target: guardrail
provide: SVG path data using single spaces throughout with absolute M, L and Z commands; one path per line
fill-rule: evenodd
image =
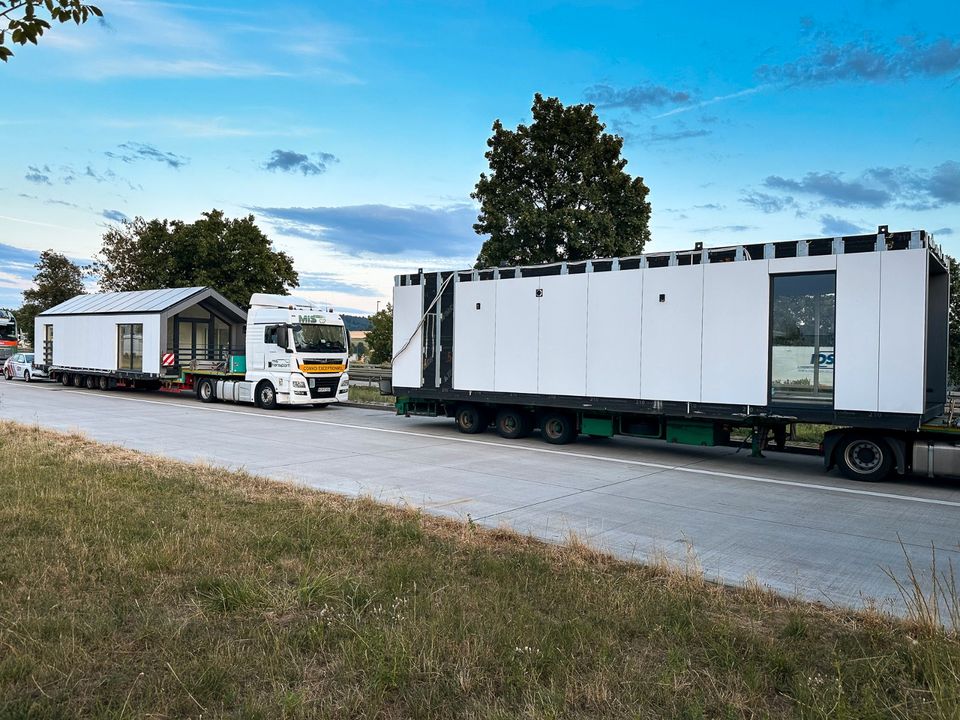
M 351 362 L 348 370 L 351 382 L 364 382 L 369 385 L 373 385 L 377 383 L 382 379 L 392 379 L 392 367 L 388 365 L 376 365 L 364 363 Z

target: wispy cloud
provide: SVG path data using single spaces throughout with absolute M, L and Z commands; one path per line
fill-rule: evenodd
M 672 90 L 661 85 L 644 84 L 622 89 L 618 89 L 606 84 L 598 84 L 587 88 L 584 92 L 585 98 L 591 103 L 602 108 L 625 108 L 635 111 L 643 111 L 653 107 L 661 107 L 668 104 L 678 104 L 688 102 L 692 96 L 688 91 Z
M 945 37 L 927 43 L 916 37 L 901 37 L 895 43 L 881 44 L 867 40 L 856 41 L 838 45 L 829 40 L 823 41 L 817 50 L 792 62 L 776 65 L 764 65 L 757 69 L 757 77 L 767 83 L 785 83 L 791 85 L 816 85 L 847 81 L 865 83 L 877 83 L 908 79 L 914 77 L 935 77 L 948 76 L 960 72 L 960 41 Z
M 104 209 L 101 214 L 103 218 L 113 222 L 121 223 L 129 221 L 129 217 L 124 213 L 118 210 Z
M 302 208 L 257 207 L 251 209 L 271 223 L 282 233 L 326 243 L 342 252 L 353 255 L 397 255 L 411 253 L 424 253 L 438 257 L 463 257 L 476 255 L 483 240 L 471 228 L 477 217 L 476 206 L 465 203 L 446 207 L 366 205 Z
M 741 197 L 741 201 L 745 204 L 749 205 L 762 212 L 768 214 L 779 212 L 789 208 L 797 209 L 798 205 L 792 196 L 778 196 L 755 191 L 751 191 Z
M 381 297 L 382 293 L 374 288 L 364 285 L 351 282 L 343 276 L 330 273 L 311 273 L 299 272 L 300 284 L 297 291 L 317 292 L 344 293 L 361 297 Z
M 313 160 L 309 155 L 289 150 L 275 149 L 262 167 L 267 170 L 294 173 L 298 172 L 305 176 L 322 174 L 327 171 L 330 165 L 339 162 L 338 158 L 331 153 L 323 152 L 312 153 Z
M 38 184 L 52 185 L 50 174 L 51 172 L 49 166 L 38 167 L 30 165 L 32 166 L 28 166 L 27 173 L 23 176 L 27 181 Z
M 654 119 L 667 117 L 699 109 L 727 101 L 755 94 L 768 89 L 769 85 L 764 84 L 727 94 L 717 96 L 698 102 L 673 109 L 654 116 Z
M 103 152 L 106 156 L 129 164 L 142 160 L 159 162 L 175 169 L 179 169 L 188 163 L 190 159 L 170 152 L 163 151 L 149 144 L 133 142 L 127 142 L 118 146 L 124 152 L 118 153 L 109 151 Z
M 831 236 L 840 236 L 856 234 L 862 232 L 862 228 L 858 225 L 844 219 L 827 214 L 820 216 L 821 227 L 821 231 L 824 235 Z
M 753 225 L 725 225 L 721 226 L 716 226 L 694 229 L 691 232 L 700 233 L 730 232 L 737 233 L 746 232 L 752 230 L 758 229 L 758 227 Z

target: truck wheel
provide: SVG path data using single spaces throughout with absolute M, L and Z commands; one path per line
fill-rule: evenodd
M 86 376 L 85 380 L 85 384 L 86 388 L 91 390 L 95 389 L 97 383 L 97 379 L 93 376 Z
M 456 411 L 455 418 L 458 429 L 461 433 L 470 434 L 475 434 L 483 432 L 486 428 L 488 423 L 482 409 L 475 405 L 460 405 Z
M 31 381 L 31 378 L 29 370 L 25 370 L 24 373 L 24 381 L 28 383 Z
M 500 436 L 507 439 L 515 439 L 525 437 L 529 435 L 532 428 L 531 420 L 529 414 L 517 408 L 503 408 L 497 414 L 495 422 L 497 431 Z
M 77 388 L 83 387 L 84 383 L 84 377 L 78 374 L 73 376 L 73 386 Z
M 256 393 L 257 404 L 264 409 L 271 410 L 277 408 L 277 401 L 276 392 L 271 383 L 263 380 L 257 388 Z
M 892 468 L 893 460 L 893 454 L 891 449 L 885 441 L 868 435 L 854 435 L 842 442 L 839 452 L 838 464 L 843 475 L 852 480 L 870 482 L 883 480 L 888 476 Z
M 207 378 L 202 378 L 197 384 L 196 392 L 199 400 L 205 403 L 213 403 L 216 399 L 216 395 L 215 386 L 212 380 Z
M 63 386 L 71 386 L 71 377 L 65 373 L 60 376 L 60 381 Z
M 555 444 L 568 444 L 576 439 L 576 431 L 575 420 L 573 416 L 565 413 L 552 413 L 544 416 L 541 425 L 541 430 L 543 437 L 548 443 Z
M 102 391 L 109 390 L 110 387 L 109 382 L 109 378 L 106 376 L 100 376 L 98 379 L 98 389 Z

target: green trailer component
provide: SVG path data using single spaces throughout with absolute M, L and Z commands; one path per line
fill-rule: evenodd
M 404 415 L 408 416 L 413 415 L 420 416 L 435 417 L 441 414 L 441 404 L 433 400 L 415 399 L 404 397 L 399 397 L 396 401 L 396 411 L 398 415 Z
M 228 360 L 228 372 L 232 373 L 245 374 L 246 372 L 246 365 L 245 356 L 230 356 Z
M 581 432 L 590 436 L 609 437 L 614 436 L 614 422 L 612 417 L 593 417 L 583 416 L 581 419 Z
M 666 440 L 671 443 L 705 446 L 723 445 L 729 442 L 729 431 L 723 428 L 720 424 L 710 421 L 693 420 L 685 419 L 679 420 L 667 419 Z

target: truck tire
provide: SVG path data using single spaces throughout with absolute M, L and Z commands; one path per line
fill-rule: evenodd
M 272 384 L 268 381 L 263 381 L 257 386 L 255 398 L 257 405 L 264 409 L 271 410 L 277 408 L 277 399 L 276 392 Z
M 70 374 L 64 373 L 60 375 L 60 381 L 63 386 L 71 386 L 71 379 Z
M 105 391 L 110 389 L 110 382 L 108 376 L 98 376 L 98 390 Z
M 883 439 L 869 435 L 860 435 L 854 434 L 842 440 L 839 448 L 837 460 L 842 474 L 849 479 L 857 481 L 872 482 L 884 480 L 890 473 L 893 465 L 893 451 Z
M 461 433 L 470 434 L 477 434 L 486 430 L 488 424 L 485 414 L 482 409 L 476 405 L 470 404 L 466 404 L 458 407 L 455 414 L 455 418 L 458 429 Z
M 529 414 L 518 408 L 510 407 L 499 409 L 495 422 L 497 433 L 502 437 L 508 439 L 515 439 L 525 437 L 529 435 L 532 429 L 532 422 Z
M 85 381 L 85 387 L 91 390 L 95 389 L 97 385 L 97 378 L 93 376 L 86 376 Z
M 196 393 L 198 398 L 201 402 L 208 403 L 216 402 L 216 391 L 214 382 L 208 378 L 202 378 L 197 382 Z
M 544 438 L 548 443 L 555 444 L 567 444 L 573 442 L 576 438 L 577 433 L 575 419 L 572 415 L 560 412 L 553 412 L 545 415 L 542 420 L 541 425 L 541 432 Z
M 72 377 L 73 386 L 77 388 L 82 388 L 84 385 L 84 376 L 77 374 Z

